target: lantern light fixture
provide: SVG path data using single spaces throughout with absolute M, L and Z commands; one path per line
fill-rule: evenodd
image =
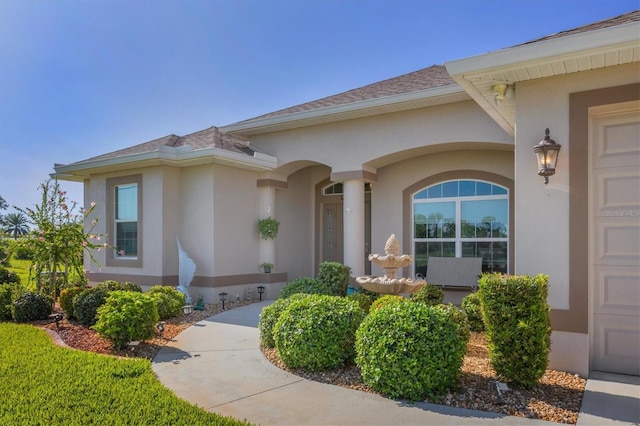
M 219 292 L 219 297 L 222 304 L 222 310 L 226 309 L 225 308 L 225 302 L 227 299 L 228 294 L 225 292 L 221 292 L 220 294 Z
M 549 176 L 555 174 L 556 165 L 561 145 L 557 144 L 554 140 L 550 138 L 550 129 L 546 127 L 544 139 L 534 146 L 533 149 L 537 157 L 538 171 L 538 175 L 543 176 L 545 185 L 549 183 Z
M 257 287 L 257 288 L 259 295 L 259 300 L 262 301 L 262 297 L 264 292 L 265 292 L 265 286 L 261 286 L 263 285 Z

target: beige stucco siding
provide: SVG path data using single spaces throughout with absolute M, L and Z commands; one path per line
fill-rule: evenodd
M 517 120 L 515 166 L 517 171 L 516 190 L 516 274 L 531 274 L 544 273 L 550 276 L 549 304 L 555 309 L 569 309 L 569 255 L 571 242 L 569 236 L 569 180 L 568 159 L 571 154 L 571 147 L 569 143 L 569 93 L 633 83 L 639 81 L 640 69 L 638 63 L 622 66 L 572 74 L 568 76 L 558 77 L 519 83 L 517 87 Z M 551 137 L 562 146 L 555 175 L 550 178 L 550 183 L 545 186 L 542 178 L 536 174 L 536 159 L 531 147 L 544 138 L 544 130 L 548 127 L 551 131 Z
M 512 144 L 512 139 L 472 101 L 466 101 L 453 104 L 389 114 L 274 133 L 252 137 L 253 144 L 278 157 L 280 165 L 299 160 L 311 160 L 331 166 L 333 172 L 359 170 L 369 163 L 374 168 L 386 163 L 386 157 L 393 156 L 400 152 L 452 142 L 488 142 L 498 144 Z
M 214 246 L 212 260 L 213 269 L 207 269 L 208 276 L 222 276 L 240 274 L 254 273 L 258 271 L 259 261 L 259 236 L 257 230 L 259 195 L 256 183 L 257 177 L 255 173 L 231 167 L 216 165 L 213 169 L 213 207 L 215 212 L 204 219 L 213 225 L 212 232 L 208 230 L 203 235 L 213 235 Z

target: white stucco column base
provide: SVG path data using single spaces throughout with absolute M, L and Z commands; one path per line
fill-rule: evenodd
M 365 202 L 364 185 L 363 180 L 355 179 L 343 182 L 344 205 L 343 220 L 344 229 L 343 233 L 344 237 L 344 264 L 351 268 L 351 272 L 353 277 L 365 275 Z
M 259 187 L 260 215 L 260 219 L 271 217 L 275 219 L 275 188 L 271 186 Z M 260 264 L 264 262 L 275 264 L 275 239 L 269 239 L 265 240 L 260 237 Z

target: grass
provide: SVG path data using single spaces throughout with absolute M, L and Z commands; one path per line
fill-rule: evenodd
M 12 257 L 10 260 L 10 265 L 7 269 L 20 277 L 20 282 L 23 286 L 27 286 L 29 279 L 29 270 L 32 264 L 31 260 L 22 260 L 16 259 Z
M 0 417 L 0 424 L 22 424 L 45 425 L 53 424 L 82 425 L 248 425 L 249 423 L 207 412 L 180 399 L 158 381 L 152 371 L 150 361 L 141 359 L 125 360 L 56 346 L 44 331 L 29 325 L 0 323 Z

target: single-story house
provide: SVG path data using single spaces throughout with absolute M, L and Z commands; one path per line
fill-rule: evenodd
M 368 253 L 383 253 L 386 238 L 395 233 L 405 253 L 416 257 L 406 275 L 424 274 L 429 256 L 483 257 L 483 270 L 520 274 L 549 274 L 552 329 L 551 367 L 587 376 L 590 369 L 640 375 L 640 10 L 501 50 L 433 66 L 373 84 L 222 127 L 213 127 L 184 136 L 169 136 L 67 165 L 55 165 L 56 178 L 84 182 L 84 203 L 96 202 L 100 229 L 116 248 L 95 253 L 102 266 L 86 263 L 91 281 L 126 280 L 145 285 L 178 283 L 177 238 L 197 266 L 190 288 L 192 297 L 203 296 L 207 302 L 217 302 L 221 291 L 243 299 L 264 285 L 266 298 L 275 298 L 283 284 L 301 276 L 314 276 L 321 261 L 339 261 L 351 267 L 353 277 L 383 272 L 367 260 Z M 547 185 L 539 174 L 534 146 L 544 139 L 547 128 L 551 139 L 561 146 L 555 171 Z M 257 230 L 257 220 L 274 216 L 281 223 L 277 239 L 262 240 Z M 263 261 L 275 264 L 274 272 L 266 274 L 258 267 Z

